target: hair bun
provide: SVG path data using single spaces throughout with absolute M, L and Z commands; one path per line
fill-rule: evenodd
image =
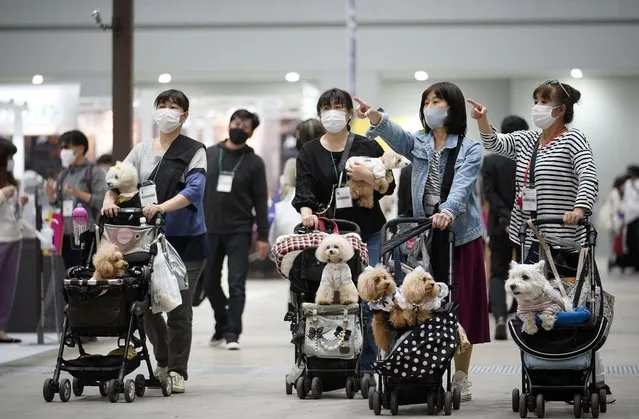
M 570 98 L 572 101 L 575 104 L 579 102 L 581 97 L 581 92 L 575 88 L 571 86 L 569 86 L 570 88 L 569 92 L 571 93 Z

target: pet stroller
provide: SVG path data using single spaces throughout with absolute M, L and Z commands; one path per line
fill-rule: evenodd
M 363 327 L 361 304 L 343 305 L 318 305 L 314 303 L 325 264 L 318 261 L 315 256 L 315 251 L 327 234 L 336 233 L 340 234 L 348 240 L 355 250 L 355 256 L 348 261 L 354 283 L 368 262 L 367 249 L 361 239 L 359 226 L 349 221 L 341 220 L 330 220 L 321 218 L 319 231 L 311 231 L 300 225 L 296 226 L 294 234 L 278 237 L 274 251 L 278 272 L 290 281 L 290 300 L 284 320 L 289 322 L 294 348 L 294 367 L 286 377 L 286 394 L 292 394 L 294 387 L 299 399 L 305 399 L 310 391 L 312 398 L 317 399 L 321 398 L 322 392 L 344 389 L 348 398 L 353 398 L 356 392 L 361 389 L 361 374 L 358 367 L 363 341 Z
M 521 353 L 521 390 L 517 388 L 512 391 L 512 410 L 525 418 L 529 412 L 535 412 L 537 417 L 544 418 L 546 401 L 559 401 L 572 403 L 574 416 L 578 418 L 589 410 L 594 418 L 599 417 L 600 412 L 606 412 L 606 389 L 596 389 L 595 352 L 604 345 L 612 322 L 612 307 L 615 299 L 603 290 L 594 257 L 597 232 L 589 221 L 584 220 L 579 224 L 586 229 L 586 241 L 581 245 L 572 247 L 539 232 L 538 226 L 551 224 L 562 225 L 564 220 L 558 218 L 530 220 L 521 227 L 520 238 L 522 245 L 522 259 L 531 260 L 525 256 L 525 242 L 530 230 L 539 243 L 538 254 L 546 259 L 546 275 L 555 278 L 550 282 L 556 287 L 564 287 L 572 302 L 574 311 L 557 313 L 555 325 L 552 330 L 547 331 L 540 327 L 536 335 L 522 333 L 522 321 L 516 318 L 509 321 L 509 330 Z M 567 265 L 569 260 L 578 260 L 577 269 Z M 536 315 L 537 326 L 542 325 L 538 315 Z M 533 248 L 531 254 L 538 250 Z
M 82 247 L 87 258 L 86 266 L 73 267 L 68 270 L 63 289 L 66 306 L 62 336 L 53 377 L 45 380 L 43 390 L 44 400 L 50 402 L 58 392 L 62 402 L 69 402 L 72 390 L 74 395 L 81 396 L 86 386 L 98 386 L 100 394 L 107 397 L 112 402 L 116 402 L 122 392 L 127 402 L 133 402 L 136 396 L 143 396 L 146 388 L 160 387 L 164 396 L 171 396 L 172 384 L 170 375 L 162 383 L 153 375 L 144 327 L 144 315 L 150 302 L 149 287 L 154 258 L 158 250 L 157 240 L 162 230 L 162 217 L 157 215 L 155 225 L 140 225 L 141 209 L 121 208 L 116 216 L 107 220 L 103 216 L 99 226 L 82 234 Z M 101 239 L 117 245 L 130 265 L 121 278 L 97 280 L 92 278 L 94 272 L 90 259 Z M 86 353 L 81 342 L 81 337 L 118 337 L 118 348 L 107 355 L 94 355 Z M 147 364 L 150 379 L 141 374 L 125 381 L 125 377 L 139 367 L 142 362 Z M 64 348 L 78 346 L 80 356 L 75 359 L 64 359 Z M 60 379 L 60 371 L 65 371 L 74 377 L 72 383 L 66 378 Z
M 371 387 L 368 394 L 369 408 L 378 416 L 383 409 L 389 409 L 392 415 L 398 415 L 399 405 L 426 404 L 428 414 L 433 415 L 443 409 L 447 416 L 461 407 L 461 393 L 459 389 L 452 389 L 451 361 L 455 354 L 460 341 L 457 314 L 457 304 L 451 298 L 454 288 L 453 267 L 453 254 L 454 236 L 451 230 L 443 230 L 441 235 L 433 235 L 432 218 L 399 218 L 386 223 L 382 231 L 382 253 L 385 266 L 393 275 L 398 283 L 410 266 L 398 260 L 391 261 L 390 254 L 397 260 L 398 256 L 397 249 L 410 241 L 424 243 L 429 235 L 437 237 L 443 242 L 433 241 L 433 245 L 447 246 L 439 251 L 447 253 L 447 277 L 445 282 L 449 289 L 448 297 L 442 303 L 440 308 L 431 312 L 431 318 L 425 323 L 409 329 L 391 329 L 391 349 L 384 358 L 380 357 L 373 365 L 377 375 L 377 388 Z M 402 224 L 412 225 L 409 229 L 402 228 Z M 423 268 L 430 270 L 426 259 Z M 387 240 L 389 230 L 393 236 Z M 443 280 L 435 276 L 435 280 Z

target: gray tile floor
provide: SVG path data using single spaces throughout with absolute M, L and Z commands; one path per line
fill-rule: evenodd
M 163 398 L 158 390 L 148 390 L 146 396 L 129 405 L 121 397 L 117 405 L 101 399 L 96 388 L 87 388 L 84 396 L 63 404 L 57 398 L 48 404 L 43 401 L 41 391 L 44 379 L 50 376 L 53 369 L 55 356 L 51 351 L 0 365 L 0 419 L 31 418 L 66 419 L 82 415 L 94 419 L 116 417 L 199 418 L 309 418 L 346 417 L 361 418 L 374 416 L 363 399 L 347 400 L 343 391 L 328 393 L 320 400 L 303 400 L 284 394 L 284 377 L 293 359 L 293 349 L 289 342 L 288 324 L 282 321 L 287 297 L 287 283 L 283 280 L 249 281 L 242 351 L 232 352 L 208 347 L 212 326 L 212 314 L 207 302 L 195 310 L 194 340 L 186 394 Z M 639 384 L 639 355 L 637 335 L 639 328 L 639 276 L 621 276 L 613 274 L 605 278 L 607 289 L 617 297 L 615 322 L 609 340 L 602 351 L 608 372 L 607 379 L 618 400 L 603 417 L 618 418 L 639 418 L 639 400 L 636 395 Z M 453 413 L 453 417 L 480 418 L 514 418 L 519 416 L 509 410 L 511 389 L 519 384 L 519 361 L 517 348 L 512 341 L 505 341 L 476 346 L 471 374 L 473 401 L 463 404 L 461 410 Z M 546 409 L 546 418 L 572 418 L 572 409 L 562 403 L 549 403 Z M 112 341 L 102 340 L 88 347 L 90 353 L 105 353 L 114 347 Z M 400 407 L 400 416 L 426 416 L 425 406 Z

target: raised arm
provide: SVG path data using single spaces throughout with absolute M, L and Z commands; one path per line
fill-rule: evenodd
M 487 108 L 483 105 L 473 100 L 467 100 L 473 107 L 471 111 L 471 117 L 477 121 L 481 137 L 484 147 L 488 150 L 516 161 L 518 150 L 518 138 L 522 132 L 507 134 L 498 134 L 488 121 L 487 116 Z

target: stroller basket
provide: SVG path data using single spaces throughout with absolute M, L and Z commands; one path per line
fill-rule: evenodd
M 71 374 L 72 376 L 81 380 L 92 381 L 101 381 L 105 382 L 112 379 L 117 379 L 119 374 L 122 361 L 122 356 L 118 355 L 111 356 L 93 355 L 89 355 L 72 360 L 64 360 L 62 364 L 65 370 Z M 140 356 L 137 356 L 132 359 L 126 359 L 124 367 L 124 375 L 131 373 L 140 366 L 141 362 Z
M 103 229 L 103 238 L 110 243 L 117 245 L 124 256 L 124 259 L 131 264 L 139 264 L 148 262 L 150 258 L 151 247 L 156 237 L 156 227 L 151 225 L 143 226 L 118 225 L 112 224 L 104 224 Z

